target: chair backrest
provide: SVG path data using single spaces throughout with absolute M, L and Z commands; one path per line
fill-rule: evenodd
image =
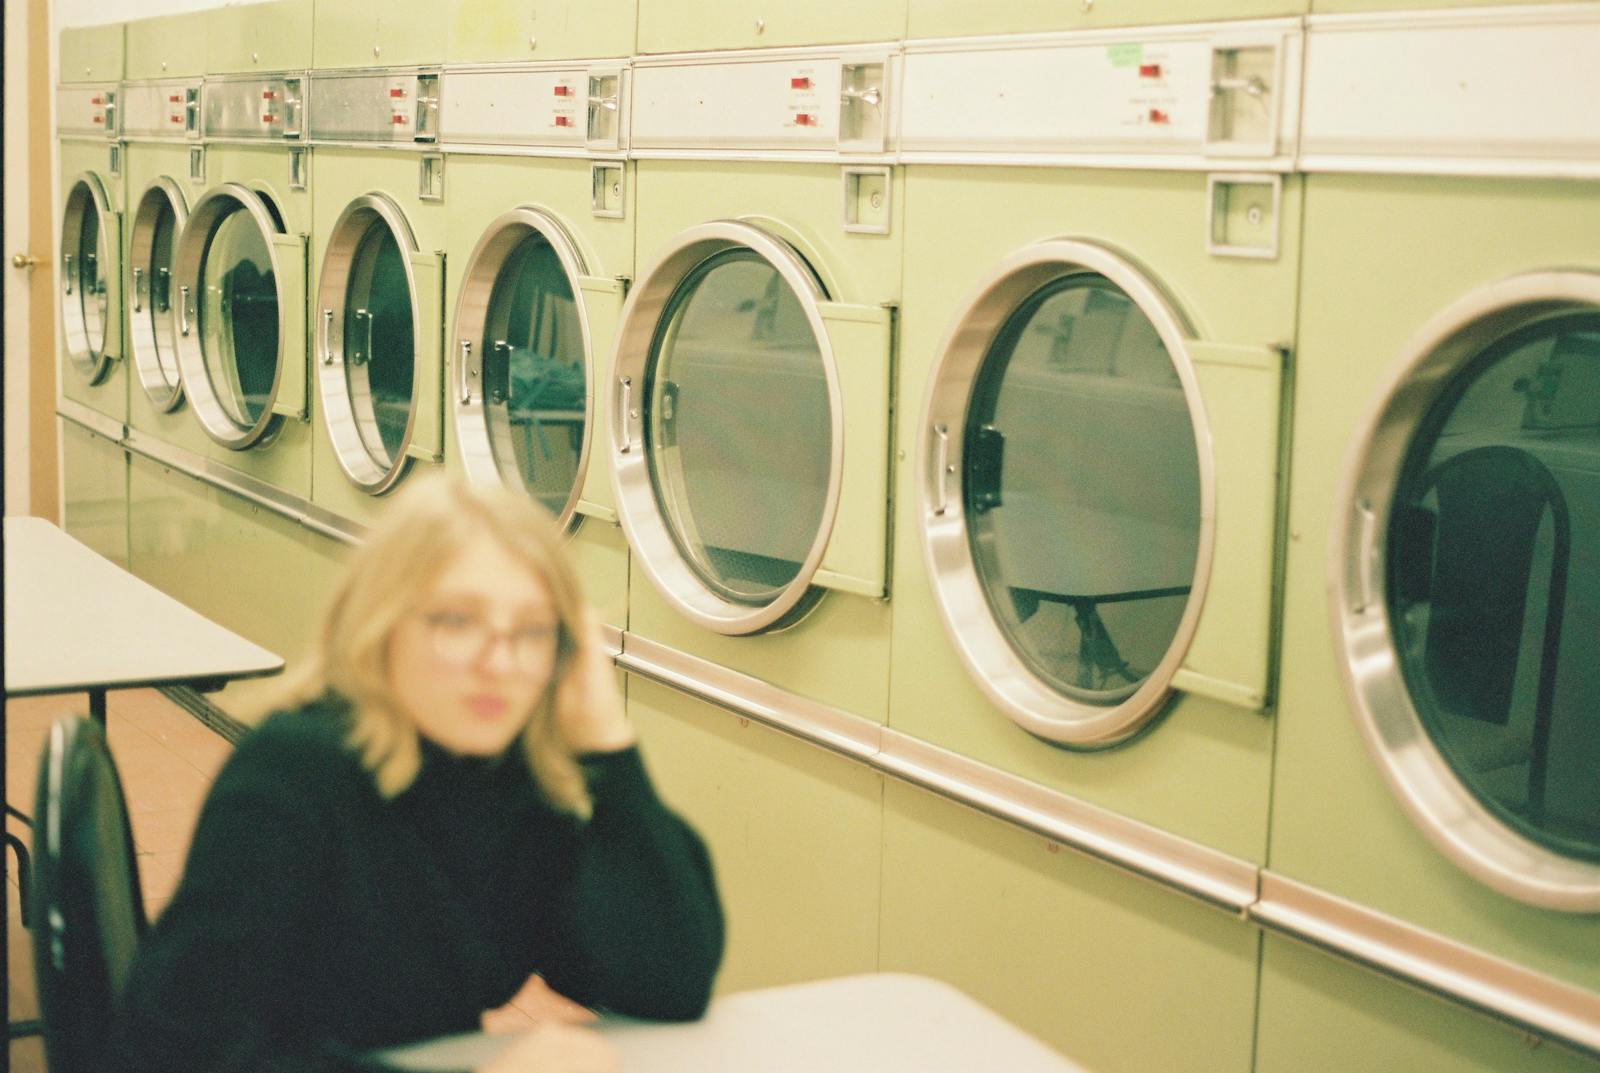
M 29 891 L 36 978 L 47 1063 L 52 1073 L 99 1073 L 114 1006 L 146 924 L 131 832 L 120 783 L 100 727 L 84 716 L 70 716 L 54 722 L 46 739 L 37 785 L 32 882 Z

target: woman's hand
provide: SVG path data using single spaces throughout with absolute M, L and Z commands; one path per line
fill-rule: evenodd
M 634 744 L 637 736 L 626 718 L 612 663 L 600 634 L 600 619 L 592 609 L 587 609 L 580 629 L 574 663 L 557 686 L 554 702 L 556 729 L 571 751 L 577 754 L 592 752 L 613 752 Z
M 541 976 L 534 974 L 504 1006 L 482 1012 L 481 1021 L 483 1032 L 490 1034 L 509 1034 L 525 1031 L 531 1018 L 534 1023 L 585 1024 L 596 1021 L 597 1015 L 593 1011 L 551 989 Z
M 514 1041 L 494 1060 L 478 1069 L 475 1073 L 620 1073 L 619 1059 L 611 1045 L 594 1030 L 567 1025 L 541 1024 Z

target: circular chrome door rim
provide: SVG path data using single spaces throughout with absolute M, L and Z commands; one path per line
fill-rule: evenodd
M 1132 736 L 1160 710 L 1195 632 L 1208 587 L 1215 537 L 1215 479 L 1209 427 L 1188 347 L 1192 335 L 1180 314 L 1147 274 L 1122 255 L 1090 241 L 1067 238 L 1039 242 L 1008 255 L 968 295 L 940 346 L 925 396 L 917 447 L 918 509 L 926 570 L 949 637 L 983 693 L 1015 722 L 1038 737 L 1075 748 L 1104 748 Z M 983 589 L 971 551 L 964 502 L 963 434 L 976 378 L 998 331 L 1027 297 L 1052 281 L 1084 272 L 1101 275 L 1121 289 L 1153 325 L 1180 379 L 1195 436 L 1200 484 L 1200 526 L 1192 588 L 1174 636 L 1161 660 L 1133 693 L 1114 705 L 1094 705 L 1062 695 L 1025 664 L 996 620 Z M 945 470 L 942 482 L 935 470 L 942 452 Z
M 426 333 L 417 299 L 418 293 L 412 257 L 419 252 L 413 231 L 401 210 L 383 194 L 369 193 L 350 201 L 333 226 L 322 267 L 315 311 L 315 346 L 319 393 L 325 425 L 341 469 L 360 490 L 375 495 L 389 491 L 405 473 L 411 460 L 407 452 L 415 430 L 419 403 L 418 393 L 413 390 L 404 433 L 391 464 L 385 467 L 374 459 L 359 428 L 360 419 L 351 403 L 345 366 L 345 302 L 355 258 L 364 235 L 375 221 L 383 221 L 402 252 L 413 324 L 413 370 L 424 360 L 423 345 Z
M 1427 323 L 1407 345 L 1366 413 L 1346 458 L 1336 501 L 1328 564 L 1329 605 L 1336 658 L 1358 727 L 1382 775 L 1408 815 L 1433 845 L 1474 878 L 1507 896 L 1539 907 L 1572 912 L 1600 912 L 1600 866 L 1559 855 L 1501 823 L 1466 787 L 1428 734 L 1405 685 L 1391 627 L 1384 585 L 1389 514 L 1412 433 L 1457 371 L 1481 352 L 1483 340 L 1502 337 L 1526 325 L 1560 313 L 1600 307 L 1600 274 L 1580 271 L 1552 271 L 1521 275 L 1471 291 Z
M 570 528 L 579 520 L 576 509 L 595 443 L 594 420 L 594 367 L 591 328 L 579 277 L 589 274 L 580 250 L 564 226 L 553 215 L 526 205 L 503 213 L 488 224 L 469 256 L 458 299 L 452 343 L 454 370 L 450 385 L 457 449 L 470 480 L 482 482 L 501 482 L 514 489 L 523 490 L 522 478 L 514 462 L 500 463 L 513 455 L 507 444 L 497 454 L 491 432 L 483 386 L 482 360 L 488 309 L 495 283 L 510 254 L 530 233 L 537 233 L 553 250 L 570 285 L 581 335 L 585 373 L 584 405 L 585 425 L 573 485 L 556 521 Z
M 111 207 L 102 179 L 92 172 L 83 172 L 76 178 L 64 205 L 61 232 L 63 264 L 63 288 L 60 296 L 66 351 L 70 363 L 92 386 L 103 382 L 109 373 L 112 353 L 108 344 L 111 337 L 111 324 L 103 325 L 101 347 L 97 350 L 89 345 L 87 326 L 82 312 L 81 275 L 75 275 L 65 267 L 65 257 L 76 257 L 81 242 L 83 213 L 92 205 L 98 219 L 98 256 L 102 264 L 110 264 L 107 243 Z M 110 285 L 120 287 L 120 281 L 113 281 Z
M 261 195 L 240 183 L 228 183 L 208 191 L 197 201 L 182 232 L 174 259 L 173 279 L 179 287 L 177 350 L 181 385 L 206 433 L 225 447 L 241 451 L 269 437 L 281 419 L 273 409 L 282 380 L 291 342 L 283 324 L 284 311 L 295 297 L 283 294 L 284 276 L 272 237 L 283 234 L 263 203 Z M 279 335 L 277 359 L 271 393 L 260 417 L 248 427 L 232 419 L 220 403 L 206 367 L 198 320 L 202 264 L 216 228 L 229 212 L 240 209 L 249 213 L 267 244 L 279 306 Z M 191 327 L 187 333 L 182 329 L 186 319 Z
M 786 628 L 811 609 L 817 596 L 810 584 L 823 559 L 837 513 L 843 476 L 844 438 L 842 399 L 831 344 L 818 304 L 829 299 L 815 271 L 791 244 L 750 223 L 724 219 L 695 226 L 676 236 L 631 290 L 621 314 L 610 386 L 613 401 L 629 395 L 627 411 L 617 402 L 610 430 L 613 485 L 620 519 L 629 542 L 650 580 L 677 610 L 698 625 L 722 634 L 741 635 Z M 797 297 L 819 347 L 825 374 L 832 430 L 828 480 L 821 522 L 796 577 L 769 602 L 756 606 L 730 601 L 710 588 L 685 561 L 655 497 L 643 435 L 643 387 L 659 322 L 675 289 L 698 266 L 717 253 L 748 248 L 775 269 Z
M 170 208 L 174 216 L 175 254 L 177 237 L 183 230 L 188 214 L 181 188 L 171 178 L 161 177 L 150 183 L 140 196 L 132 223 L 130 242 L 127 307 L 130 311 L 131 345 L 135 368 L 142 387 L 154 406 L 161 412 L 171 412 L 181 405 L 183 397 L 182 379 L 169 383 L 161 371 L 160 347 L 163 342 L 176 354 L 177 317 L 169 295 L 169 312 L 163 324 L 158 325 L 153 315 L 145 310 L 145 303 L 152 301 L 154 283 L 150 270 L 156 225 L 163 209 Z M 169 286 L 175 284 L 176 275 L 172 274 Z

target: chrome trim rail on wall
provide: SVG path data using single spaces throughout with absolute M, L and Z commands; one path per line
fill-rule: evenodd
M 57 415 L 91 432 L 121 444 L 127 434 L 126 426 L 110 417 L 102 414 L 70 399 L 61 398 L 57 400 L 56 411 Z
M 1590 1056 L 1600 1057 L 1600 996 L 1569 984 L 1263 869 L 1260 896 L 1248 916 L 1264 928 L 1310 944 L 1388 976 L 1423 989 Z

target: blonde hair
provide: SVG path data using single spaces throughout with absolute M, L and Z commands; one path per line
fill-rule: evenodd
M 417 607 L 436 577 L 474 536 L 487 533 L 547 585 L 557 620 L 557 651 L 551 677 L 520 737 L 529 769 L 547 800 L 558 809 L 587 818 L 591 806 L 582 772 L 556 726 L 554 703 L 560 685 L 573 670 L 585 620 L 580 585 L 561 548 L 562 535 L 548 512 L 523 495 L 501 486 L 475 485 L 438 474 L 411 479 L 353 555 L 327 609 L 312 647 L 279 702 L 305 703 L 332 691 L 350 702 L 353 716 L 349 739 L 383 796 L 393 798 L 412 784 L 422 766 L 419 732 L 391 693 L 388 660 L 389 640 L 397 625 Z

